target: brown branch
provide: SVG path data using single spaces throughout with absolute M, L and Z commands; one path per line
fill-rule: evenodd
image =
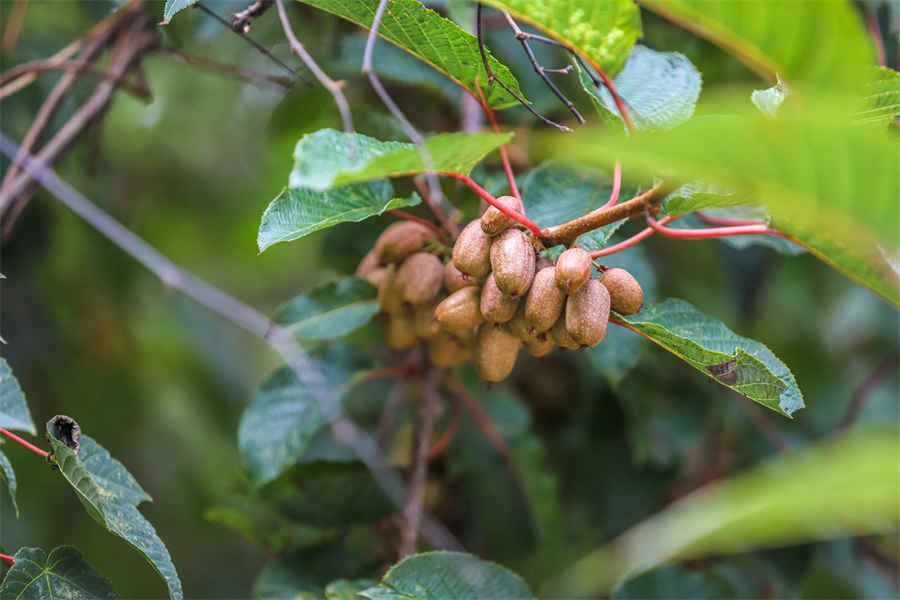
M 431 197 L 429 189 L 422 178 L 416 177 L 414 182 L 420 195 L 425 203 L 431 211 L 434 216 L 441 224 L 446 231 L 450 234 L 451 238 L 455 240 L 459 233 L 459 228 L 458 224 L 449 218 Z
M 896 349 L 881 360 L 854 392 L 843 417 L 832 433 L 833 436 L 838 436 L 845 432 L 855 423 L 872 393 L 880 383 L 900 367 L 900 349 Z
M 164 52 L 187 65 L 237 79 L 253 83 L 260 83 L 273 85 L 284 89 L 288 89 L 294 86 L 294 80 L 290 78 L 272 75 L 212 60 L 205 57 L 190 55 L 175 48 L 167 47 Z
M 28 4 L 28 0 L 14 0 L 8 16 L 7 24 L 2 37 L 2 48 L 5 53 L 11 54 L 17 43 L 24 20 L 26 10 Z
M 275 0 L 254 0 L 246 9 L 236 12 L 231 15 L 231 27 L 233 31 L 243 35 L 249 33 L 252 22 L 264 14 L 273 4 Z
M 109 72 L 101 68 L 93 66 L 90 61 L 82 60 L 58 60 L 51 58 L 31 61 L 13 67 L 0 75 L 0 87 L 5 86 L 10 82 L 26 74 L 62 70 L 83 72 L 101 79 L 112 77 Z M 122 81 L 119 87 L 139 98 L 146 99 L 151 97 L 151 90 L 144 84 Z
M 648 190 L 629 200 L 612 206 L 604 206 L 583 216 L 563 224 L 544 229 L 540 234 L 543 242 L 548 248 L 562 243 L 567 246 L 572 246 L 580 235 L 620 220 L 640 216 L 656 208 L 671 190 L 660 182 Z
M 432 436 L 437 418 L 441 410 L 441 400 L 438 391 L 446 374 L 445 370 L 433 369 L 426 376 L 422 392 L 417 430 L 417 439 L 413 451 L 413 470 L 407 500 L 402 511 L 402 523 L 400 554 L 401 558 L 414 554 L 416 550 L 419 526 L 422 517 L 424 496 L 427 473 L 428 457 Z

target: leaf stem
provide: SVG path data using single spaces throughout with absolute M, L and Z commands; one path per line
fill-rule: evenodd
M 30 443 L 18 436 L 5 429 L 0 428 L 0 434 L 4 435 L 28 449 L 40 455 L 45 458 L 49 456 L 50 453 Z
M 648 227 L 637 234 L 619 243 L 590 253 L 592 259 L 614 254 L 636 244 L 645 239 L 655 232 L 652 228 Z M 678 216 L 666 217 L 660 220 L 660 224 L 666 224 L 678 218 Z
M 671 237 L 686 239 L 701 239 L 734 236 L 737 235 L 752 235 L 756 234 L 769 235 L 784 235 L 780 231 L 768 228 L 767 226 L 760 224 L 747 225 L 698 229 L 675 229 L 666 227 L 658 221 L 648 212 L 646 218 L 648 225 L 657 233 Z
M 764 224 L 761 220 L 747 219 L 740 219 L 717 217 L 705 214 L 701 211 L 696 211 L 696 216 L 704 222 L 712 225 L 733 226 L 760 225 Z
M 622 173 L 621 172 L 621 165 L 619 161 L 615 162 L 613 181 L 613 185 L 609 200 L 605 205 L 605 207 L 612 207 L 617 203 L 621 188 Z
M 518 189 L 506 149 L 505 144 L 501 144 L 498 149 L 502 163 L 512 195 L 521 201 L 521 196 Z M 476 75 L 475 84 L 480 98 L 481 104 L 492 126 L 494 133 L 499 134 L 501 133 L 493 111 L 488 105 L 478 80 L 478 75 Z
M 9 555 L 4 554 L 0 554 L 0 560 L 6 562 L 9 566 L 13 566 L 14 562 L 14 557 Z
M 454 413 L 451 421 L 435 443 L 433 444 L 428 452 L 428 459 L 431 460 L 441 455 L 447 448 L 451 444 L 457 433 L 461 422 L 461 406 L 458 400 L 454 405 Z
M 523 215 L 515 211 L 510 209 L 497 201 L 496 198 L 489 193 L 470 177 L 465 175 L 449 172 L 441 172 L 441 174 L 453 177 L 462 182 L 469 187 L 484 200 L 505 214 L 526 227 L 533 233 L 536 239 L 541 240 L 541 230 L 538 225 Z
M 426 220 L 419 217 L 403 211 L 395 209 L 393 209 L 386 212 L 403 219 L 418 223 L 429 228 L 435 232 L 446 241 L 448 234 L 440 227 Z

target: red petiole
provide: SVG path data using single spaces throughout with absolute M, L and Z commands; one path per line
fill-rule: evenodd
M 517 199 L 521 200 L 521 196 L 517 186 L 505 146 L 501 144 L 498 149 L 511 193 Z M 489 108 L 482 90 L 479 84 L 477 74 L 476 76 L 475 85 L 479 94 L 481 105 L 487 116 L 492 126 L 493 132 L 500 135 L 500 130 L 495 117 L 493 110 Z
M 16 435 L 3 428 L 0 428 L 0 433 L 6 436 L 22 445 L 28 449 L 44 457 L 48 457 L 50 453 L 28 442 Z
M 446 232 L 438 226 L 426 220 L 411 214 L 398 210 L 388 210 L 389 213 L 400 218 L 421 224 L 438 233 L 442 238 L 446 239 Z
M 14 557 L 9 555 L 4 554 L 0 554 L 0 560 L 6 562 L 9 566 L 13 566 L 14 562 Z
M 618 200 L 621 188 L 621 165 L 619 161 L 616 161 L 614 169 L 613 185 L 609 201 L 605 205 L 605 207 L 610 207 L 615 205 Z
M 541 239 L 541 229 L 532 221 L 525 216 L 504 206 L 497 201 L 495 197 L 485 190 L 476 182 L 470 177 L 461 174 L 449 172 L 441 172 L 440 174 L 449 176 L 459 180 L 469 187 L 484 200 L 499 210 L 519 223 L 527 227 L 534 235 L 536 239 Z
M 739 235 L 751 235 L 755 234 L 772 235 L 784 235 L 779 231 L 769 228 L 762 224 L 757 223 L 750 225 L 745 225 L 699 229 L 676 229 L 665 227 L 665 224 L 656 220 L 653 216 L 648 213 L 646 217 L 648 225 L 657 233 L 671 237 L 686 239 L 699 239 L 723 237 Z

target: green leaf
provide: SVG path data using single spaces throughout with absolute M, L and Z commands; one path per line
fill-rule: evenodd
M 351 185 L 321 192 L 303 188 L 285 188 L 268 206 L 263 214 L 258 233 L 257 243 L 260 252 L 279 242 L 293 241 L 314 232 L 345 222 L 358 222 L 370 217 L 382 214 L 386 211 L 419 204 L 421 200 L 414 192 L 408 199 L 394 198 L 391 184 L 387 181 L 374 181 L 356 185 Z
M 200 0 L 166 0 L 164 8 L 164 20 L 162 24 L 168 24 L 174 15 L 183 10 L 197 3 Z
M 13 508 L 18 519 L 19 514 L 19 510 L 16 499 L 17 483 L 14 470 L 10 462 L 1 449 L 0 450 L 0 479 L 6 488 L 10 496 Z M 0 448 L 2 447 L 2 442 L 0 442 Z
M 527 216 L 542 228 L 560 224 L 579 217 L 605 204 L 609 199 L 612 188 L 611 179 L 600 171 L 572 164 L 566 164 L 550 161 L 542 164 L 528 173 L 520 185 Z M 577 245 L 589 251 L 605 247 L 610 237 L 625 221 L 620 221 L 592 231 L 579 237 Z M 626 197 L 629 191 L 624 189 L 620 193 Z
M 619 96 L 625 99 L 628 112 L 637 129 L 671 128 L 691 118 L 703 84 L 700 74 L 688 58 L 677 52 L 657 52 L 641 45 L 634 45 L 623 70 L 613 80 Z M 610 93 L 605 86 L 598 90 L 588 76 L 575 61 L 575 67 L 578 71 L 580 83 L 604 121 L 622 123 L 622 119 Z
M 610 544 L 590 553 L 564 575 L 553 595 L 581 596 L 602 594 L 623 580 L 632 578 L 663 563 L 721 554 L 740 554 L 756 549 L 806 543 L 839 537 L 894 532 L 900 522 L 900 471 L 896 467 L 896 458 L 900 452 L 900 429 L 888 428 L 851 433 L 839 440 L 828 440 L 801 453 L 783 454 L 745 474 L 708 485 L 677 501 L 662 511 L 628 530 Z
M 874 75 L 867 88 L 862 109 L 854 115 L 856 123 L 868 125 L 889 125 L 900 112 L 900 73 L 886 67 L 873 67 Z
M 295 297 L 279 309 L 275 316 L 275 321 L 295 336 L 302 339 L 319 340 L 339 338 L 368 323 L 379 310 L 376 287 L 360 277 L 352 276 L 319 285 L 308 292 Z
M 592 0 L 573 0 L 569 2 L 560 2 L 552 0 L 487 0 L 487 4 L 512 13 L 515 17 L 536 27 L 585 57 L 594 65 L 599 67 L 610 77 L 618 73 L 637 38 L 642 34 L 640 12 L 633 0 L 606 0 L 599 2 Z
M 629 327 L 675 355 L 716 381 L 781 414 L 789 416 L 804 405 L 802 395 L 790 370 L 768 348 L 757 342 L 737 335 L 720 322 L 701 313 L 688 303 L 677 299 L 670 299 L 627 317 L 616 316 Z
M 335 529 L 327 529 L 296 523 L 265 504 L 252 498 L 238 498 L 228 505 L 214 507 L 205 511 L 204 518 L 209 522 L 219 524 L 234 530 L 250 540 L 261 545 L 270 553 L 279 554 L 301 548 L 319 545 L 336 539 L 340 532 Z
M 489 106 L 496 109 L 518 105 L 517 101 L 498 85 L 488 86 L 488 77 L 483 65 L 476 38 L 462 29 L 450 20 L 427 8 L 417 0 L 392 0 L 385 11 L 378 32 L 380 36 L 424 61 L 459 84 L 475 97 L 479 97 L 475 84 L 477 78 L 484 91 Z M 299 0 L 304 3 L 329 12 L 366 28 L 370 28 L 379 0 L 362 0 L 351 2 L 344 0 Z M 511 89 L 522 95 L 517 81 L 508 68 L 489 55 L 489 63 L 494 74 Z
M 176 600 L 183 598 L 181 583 L 166 547 L 155 531 L 152 525 L 137 509 L 137 505 L 150 498 L 124 466 L 91 438 L 85 435 L 81 435 L 81 445 L 78 454 L 55 437 L 51 423 L 47 424 L 47 435 L 59 472 L 75 491 L 79 499 L 92 518 L 109 531 L 118 535 L 142 554 L 165 581 L 171 599 Z
M 0 358 L 0 428 L 22 431 L 35 435 L 37 431 L 32 420 L 26 403 L 24 394 L 18 382 L 12 373 L 11 369 L 5 359 Z
M 841 87 L 852 89 L 863 81 L 864 68 L 872 62 L 872 49 L 858 15 L 851 4 L 842 0 L 826 0 L 815 2 L 796 0 L 724 2 L 720 0 L 639 0 L 642 5 L 693 33 L 710 41 L 733 55 L 772 84 L 776 84 L 778 73 L 792 84 L 795 80 L 814 82 L 830 88 Z
M 48 556 L 41 548 L 26 547 L 20 548 L 14 556 L 14 563 L 7 573 L 0 587 L 0 600 L 54 600 L 58 599 L 79 600 L 112 599 L 116 598 L 111 584 L 84 561 L 80 551 L 70 546 L 61 546 L 52 550 Z
M 325 589 L 325 596 L 326 600 L 357 600 L 360 592 L 373 586 L 377 585 L 377 581 L 369 579 L 363 579 L 351 580 L 341 579 L 328 584 Z
M 238 443 L 252 486 L 259 486 L 276 478 L 300 460 L 320 429 L 329 424 L 329 418 L 339 414 L 342 400 L 352 383 L 352 374 L 369 364 L 367 360 L 344 346 L 332 344 L 325 349 L 326 355 L 313 358 L 314 368 L 318 369 L 330 385 L 329 395 L 323 406 L 310 394 L 309 389 L 299 383 L 292 369 L 283 367 L 276 371 L 259 386 L 241 418 L 238 430 Z
M 797 239 L 807 249 L 858 282 L 870 288 L 894 304 L 900 306 L 900 278 L 892 264 L 900 253 L 900 224 L 896 217 L 896 200 L 900 195 L 900 177 L 896 177 L 896 158 L 900 150 L 898 139 L 880 128 L 858 127 L 849 123 L 843 106 L 833 106 L 825 99 L 814 105 L 783 105 L 775 119 L 763 115 L 735 96 L 728 102 L 711 104 L 710 111 L 735 115 L 695 118 L 673 130 L 648 132 L 627 138 L 593 131 L 580 131 L 562 141 L 548 137 L 548 154 L 569 156 L 590 165 L 604 166 L 621 159 L 625 174 L 653 176 L 664 170 L 667 181 L 675 184 L 699 180 L 736 194 L 720 198 L 730 204 L 760 204 L 766 206 L 775 227 Z
M 290 176 L 290 188 L 302 187 L 320 191 L 337 186 L 383 178 L 403 176 L 421 173 L 426 170 L 420 151 L 415 144 L 395 141 L 382 141 L 360 134 L 351 134 L 331 129 L 325 129 L 303 136 L 297 143 L 294 153 L 294 166 Z M 438 134 L 426 140 L 425 145 L 431 156 L 435 171 L 468 175 L 473 167 L 489 153 L 512 138 L 512 134 L 465 133 Z
M 432 600 L 440 598 L 453 598 L 457 600 L 482 600 L 486 598 L 504 598 L 522 600 L 534 597 L 526 582 L 513 572 L 497 564 L 481 560 L 470 554 L 455 552 L 428 552 L 410 556 L 392 567 L 384 577 L 379 585 L 363 591 L 360 595 L 371 600 Z
M 696 182 L 692 182 L 681 186 L 669 194 L 663 202 L 663 207 L 668 215 L 675 216 L 712 208 L 739 206 L 747 204 L 748 199 L 720 187 Z

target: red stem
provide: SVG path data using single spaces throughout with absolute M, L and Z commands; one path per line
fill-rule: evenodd
M 769 228 L 761 224 L 739 226 L 698 229 L 674 229 L 666 227 L 652 216 L 648 213 L 646 216 L 647 221 L 651 228 L 657 233 L 671 237 L 686 239 L 699 239 L 743 235 L 761 234 L 766 235 L 783 235 L 779 231 Z
M 617 202 L 619 197 L 621 186 L 621 165 L 619 161 L 615 161 L 613 185 L 609 201 L 605 205 L 605 207 L 609 207 L 614 206 Z
M 879 66 L 886 66 L 886 55 L 879 24 L 876 14 L 869 10 L 865 11 L 865 18 L 866 24 L 874 45 Z
M 521 196 L 517 186 L 505 146 L 501 144 L 498 149 L 512 195 L 521 201 Z M 480 99 L 481 105 L 487 116 L 492 126 L 493 132 L 500 135 L 500 130 L 493 111 L 488 105 L 478 81 L 478 76 L 476 75 L 475 83 Z
M 711 216 L 699 211 L 695 213 L 698 218 L 706 223 L 713 225 L 732 226 L 759 225 L 763 225 L 762 220 L 744 219 L 737 219 Z
M 605 86 L 611 95 L 616 106 L 626 125 L 631 132 L 635 131 L 635 127 L 626 108 L 613 83 L 605 73 L 596 63 L 585 57 L 602 80 Z
M 16 435 L 3 428 L 0 428 L 0 434 L 6 435 L 6 436 L 22 445 L 28 449 L 44 457 L 48 457 L 50 453 L 28 442 Z
M 2 560 L 8 564 L 9 566 L 13 566 L 14 562 L 14 560 L 13 556 L 8 555 L 4 554 L 0 554 L 0 560 Z
M 652 228 L 648 227 L 631 237 L 619 243 L 600 250 L 591 252 L 590 254 L 592 258 L 597 258 L 613 254 L 632 246 L 656 232 Z M 658 222 L 661 224 L 666 224 L 680 217 L 679 216 L 666 217 Z
M 407 220 L 421 224 L 431 229 L 437 233 L 443 238 L 446 239 L 447 232 L 438 226 L 426 220 L 411 214 L 398 210 L 389 210 L 388 212 L 393 215 Z
M 484 200 L 505 214 L 528 228 L 534 235 L 536 239 L 540 240 L 541 236 L 541 229 L 532 221 L 525 216 L 504 206 L 500 203 L 488 192 L 472 179 L 470 177 L 456 173 L 448 172 L 440 172 L 440 174 L 449 176 L 457 179 L 469 187 Z
M 457 401 L 453 418 L 445 431 L 441 435 L 437 441 L 433 444 L 428 453 L 427 458 L 431 460 L 441 455 L 454 439 L 459 427 L 461 419 L 461 412 L 460 405 Z

